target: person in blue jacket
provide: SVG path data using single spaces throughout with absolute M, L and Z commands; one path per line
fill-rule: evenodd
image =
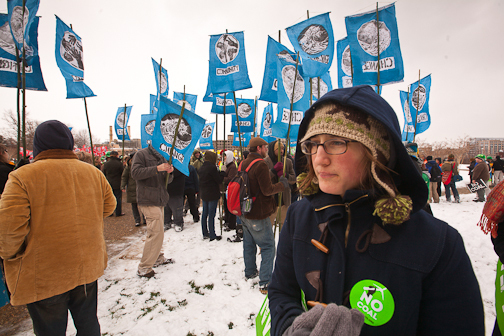
M 271 335 L 484 335 L 484 315 L 480 289 L 460 234 L 452 227 L 422 210 L 427 201 L 428 189 L 402 144 L 399 124 L 394 109 L 369 86 L 333 90 L 322 97 L 307 110 L 299 128 L 295 158 L 295 169 L 298 176 L 298 186 L 305 197 L 290 206 L 279 239 L 275 266 L 268 292 L 272 323 Z

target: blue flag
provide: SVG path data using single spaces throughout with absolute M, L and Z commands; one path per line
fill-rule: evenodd
M 404 73 L 403 62 L 400 48 L 395 10 L 395 5 L 392 4 L 378 9 L 378 18 L 379 24 L 377 24 L 377 12 L 373 11 L 346 17 L 345 22 L 350 48 L 353 67 L 353 82 L 354 86 L 363 84 L 372 85 L 377 85 L 378 77 L 378 50 L 379 52 L 380 85 L 394 83 L 402 81 L 404 77 Z
M 334 50 L 334 41 L 332 25 L 329 17 L 329 13 L 325 13 L 306 20 L 293 26 L 286 28 L 287 34 L 296 52 L 298 51 L 303 63 L 303 75 L 307 77 L 317 77 L 322 75 L 329 70 L 333 60 Z
M 267 50 L 266 55 L 266 61 L 261 92 L 259 99 L 267 102 L 277 103 L 277 90 L 278 84 L 277 77 L 277 61 L 278 55 L 282 55 L 291 59 L 295 64 L 295 57 L 291 56 L 295 54 L 286 47 L 268 36 Z
M 265 107 L 263 112 L 262 119 L 260 127 L 260 131 L 259 136 L 267 142 L 269 142 L 268 143 L 276 139 L 272 136 L 273 114 L 274 116 L 273 108 L 273 104 L 270 103 Z
M 410 112 L 408 93 L 404 91 L 400 91 L 400 97 L 401 105 L 403 110 L 404 118 L 404 125 L 402 135 L 402 141 L 412 142 L 415 134 L 415 128 L 412 116 Z
M 353 86 L 352 81 L 352 63 L 348 37 L 346 37 L 337 42 L 337 55 L 338 77 L 338 88 L 348 88 Z
M 205 150 L 215 149 L 214 148 L 213 143 L 212 138 L 213 140 L 213 134 L 215 126 L 215 122 L 211 122 L 213 123 L 206 123 L 201 134 L 201 136 L 199 140 L 199 145 L 200 149 Z
M 17 76 L 18 64 L 16 60 L 16 46 L 10 32 L 7 14 L 0 14 L 0 86 L 7 87 L 18 87 L 18 81 Z M 44 82 L 43 77 L 41 72 L 39 56 L 38 55 L 31 58 L 31 65 L 27 65 L 25 68 L 26 81 L 25 86 L 27 90 L 47 91 Z M 30 46 L 33 50 L 38 48 L 37 34 L 39 18 L 35 17 L 33 22 L 30 27 L 29 33 L 30 39 Z
M 55 52 L 56 62 L 66 82 L 67 92 L 67 99 L 74 98 L 92 97 L 96 95 L 93 92 L 84 82 L 83 48 L 81 38 L 56 15 L 56 35 Z
M 278 94 L 278 116 L 272 127 L 272 136 L 278 138 L 286 139 L 289 127 L 289 117 L 291 114 L 291 123 L 289 135 L 289 139 L 296 139 L 300 123 L 304 116 L 304 112 L 309 108 L 309 98 L 310 94 L 309 81 L 309 77 L 303 77 L 299 72 L 299 67 L 296 79 L 295 81 L 296 66 L 289 60 L 278 57 L 277 62 Z M 292 114 L 290 113 L 292 97 L 293 99 L 293 109 Z
M 431 121 L 429 110 L 430 89 L 431 85 L 431 75 L 428 75 L 420 80 L 420 84 L 418 81 L 410 85 L 410 98 L 409 107 L 411 112 L 417 116 L 416 131 L 416 135 L 424 132 L 430 127 Z
M 251 138 L 251 133 L 241 133 L 241 142 L 242 148 L 247 148 L 249 144 L 249 142 Z M 238 134 L 239 133 L 235 133 L 234 132 L 232 145 L 238 147 L 240 146 L 240 138 Z
M 197 101 L 197 95 L 185 93 L 185 108 L 189 110 L 190 111 L 195 112 L 196 105 Z M 182 105 L 184 98 L 184 93 L 178 92 L 174 92 L 173 97 L 173 102 L 177 103 L 178 105 L 182 106 Z
M 238 115 L 240 123 L 240 133 L 250 132 L 254 132 L 254 126 L 255 122 L 254 117 L 254 112 L 255 108 L 254 99 L 241 99 L 237 98 L 236 102 L 238 106 Z M 232 116 L 231 132 L 238 132 L 238 124 L 236 118 L 236 111 Z
M 127 126 L 129 119 L 132 107 L 133 106 L 127 106 L 126 109 L 123 107 L 119 107 L 117 111 L 115 119 L 114 126 L 118 140 L 121 141 L 123 140 L 123 132 L 124 134 L 124 140 L 130 140 L 129 135 L 127 131 Z
M 214 98 L 214 101 L 212 105 L 211 112 L 211 113 L 218 114 L 224 114 L 224 106 L 225 108 L 225 114 L 235 114 L 235 111 L 233 95 L 232 93 L 229 93 L 225 94 L 213 94 Z
M 156 81 L 157 96 L 158 95 L 160 95 L 166 98 L 168 98 L 169 91 L 168 76 L 167 70 L 162 67 L 161 68 L 161 73 L 160 71 L 160 67 L 158 63 L 152 58 L 153 67 Z
M 333 89 L 329 70 L 321 76 L 312 78 L 312 92 L 313 100 L 316 100 L 324 95 Z M 320 84 L 320 93 L 319 90 L 319 82 Z
M 237 32 L 235 33 L 228 33 L 220 35 L 212 35 L 210 39 L 210 48 L 209 52 L 210 56 L 209 69 L 209 80 L 212 93 L 221 93 L 232 92 L 252 87 L 248 74 L 246 59 L 245 54 L 244 36 L 243 32 Z
M 154 95 L 150 94 L 150 101 L 149 105 L 151 115 L 152 114 L 156 114 L 158 110 L 158 99 L 157 95 Z
M 205 120 L 191 111 L 184 109 L 182 119 L 180 123 L 173 153 L 173 157 L 172 164 L 181 172 L 188 177 L 189 174 L 188 167 L 192 153 L 195 148 L 205 124 Z M 170 159 L 170 150 L 172 146 L 179 117 L 181 111 L 181 107 L 168 99 L 161 97 L 159 104 L 159 110 L 157 114 L 153 139 L 152 144 L 155 149 L 168 160 Z
M 30 33 L 31 25 L 34 24 L 39 5 L 39 0 L 25 0 L 25 5 L 23 9 L 23 0 L 7 0 L 8 12 L 8 19 L 11 36 L 21 55 L 23 48 L 23 42 L 24 40 L 25 54 L 28 65 L 31 65 L 31 61 L 33 57 L 38 55 L 38 47 L 37 43 L 32 43 Z
M 156 118 L 157 114 L 144 114 L 142 115 L 141 116 L 141 147 L 144 148 L 148 147 L 149 144 L 152 144 L 152 139 L 155 127 Z

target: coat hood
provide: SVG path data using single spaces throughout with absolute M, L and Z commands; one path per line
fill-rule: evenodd
M 408 195 L 411 199 L 413 203 L 413 212 L 418 211 L 424 207 L 427 201 L 428 191 L 422 178 L 415 167 L 401 140 L 401 133 L 399 123 L 396 114 L 389 104 L 368 85 L 355 86 L 356 87 L 333 90 L 324 95 L 307 110 L 299 128 L 295 158 L 295 166 L 296 176 L 305 171 L 307 161 L 306 156 L 302 153 L 299 142 L 307 132 L 311 120 L 319 107 L 326 103 L 335 103 L 356 109 L 375 118 L 385 127 L 389 134 L 391 147 L 388 167 L 398 174 L 393 174 L 394 181 L 397 188 L 402 195 Z

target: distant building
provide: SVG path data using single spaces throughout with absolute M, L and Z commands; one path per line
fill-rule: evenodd
M 503 157 L 504 153 L 504 138 L 471 138 L 469 144 L 469 154 L 468 152 L 469 157 L 474 157 L 478 154 L 482 154 L 486 156 L 492 156 L 494 159 L 496 155 Z

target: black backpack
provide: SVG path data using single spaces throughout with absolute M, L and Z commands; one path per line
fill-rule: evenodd
M 431 176 L 431 181 L 434 182 L 441 182 L 442 180 L 442 173 L 440 167 L 436 164 L 435 163 L 432 167 L 430 172 Z

